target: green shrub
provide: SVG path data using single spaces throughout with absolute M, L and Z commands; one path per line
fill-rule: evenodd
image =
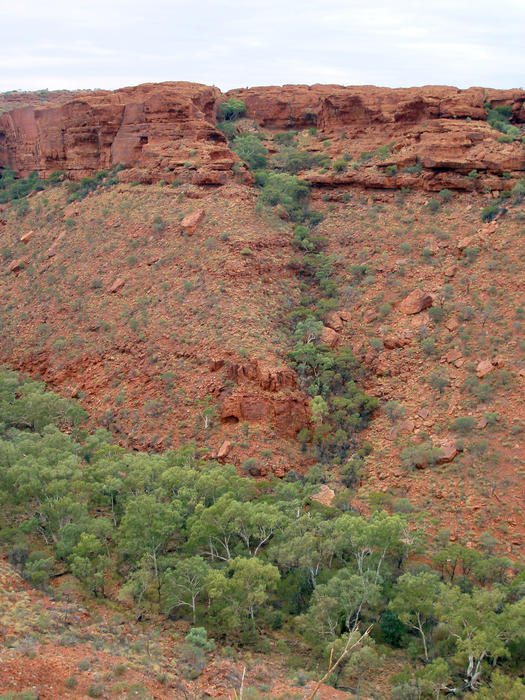
M 333 166 L 334 171 L 339 172 L 343 172 L 346 170 L 347 166 L 347 162 L 344 160 L 338 160 L 334 161 Z
M 451 425 L 451 429 L 455 432 L 465 435 L 471 432 L 474 428 L 476 424 L 476 419 L 472 416 L 463 416 L 457 418 L 453 421 Z
M 291 146 L 294 142 L 297 135 L 297 131 L 293 130 L 289 130 L 291 131 L 276 133 L 273 137 L 273 141 L 283 146 Z
M 232 121 L 222 121 L 217 124 L 218 131 L 219 129 L 228 140 L 233 139 L 237 132 L 237 125 Z
M 438 195 L 441 199 L 443 202 L 447 202 L 451 201 L 452 197 L 452 192 L 448 189 L 442 189 L 438 194 Z
M 407 167 L 403 168 L 403 172 L 409 174 L 420 174 L 422 171 L 422 167 L 421 163 L 417 162 L 415 164 L 410 166 L 405 166 Z
M 481 210 L 480 217 L 484 222 L 489 222 L 495 219 L 500 212 L 500 208 L 497 204 L 493 204 L 485 207 Z
M 241 159 L 247 163 L 252 170 L 260 170 L 265 168 L 267 164 L 267 150 L 258 137 L 253 134 L 237 135 L 233 142 L 233 150 Z
M 296 177 L 285 173 L 263 172 L 260 171 L 256 173 L 256 181 L 262 185 L 261 200 L 264 204 L 274 206 L 281 204 L 289 214 L 292 221 L 301 222 L 307 217 L 307 202 L 309 195 L 309 185 Z
M 95 682 L 90 685 L 87 689 L 87 694 L 89 697 L 96 698 L 102 697 L 104 693 L 104 686 L 100 683 Z

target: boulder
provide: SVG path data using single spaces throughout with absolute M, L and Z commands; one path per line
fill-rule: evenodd
M 324 326 L 321 332 L 320 338 L 321 342 L 331 347 L 335 347 L 339 340 L 339 336 L 337 332 L 330 327 Z
M 331 506 L 335 496 L 335 491 L 325 484 L 322 484 L 319 489 L 317 493 L 310 498 L 326 506 Z
M 424 292 L 419 289 L 415 289 L 404 299 L 400 302 L 398 307 L 399 311 L 405 314 L 410 315 L 416 314 L 432 306 L 433 302 L 432 296 Z
M 326 326 L 339 333 L 343 328 L 343 322 L 341 317 L 339 313 L 335 311 L 332 311 L 327 314 L 326 322 L 325 320 Z
M 454 442 L 450 440 L 446 440 L 438 444 L 438 448 L 440 449 L 440 454 L 436 460 L 436 464 L 443 464 L 452 462 L 458 453 L 458 450 Z
M 12 273 L 16 274 L 29 264 L 29 260 L 26 258 L 20 258 L 13 261 L 8 265 L 8 271 Z
M 110 293 L 115 293 L 122 289 L 126 281 L 122 278 L 117 278 L 106 290 Z
M 31 230 L 22 235 L 20 238 L 20 242 L 21 242 L 25 244 L 29 242 L 33 236 L 35 231 Z
M 478 378 L 482 378 L 494 371 L 495 367 L 491 361 L 486 359 L 479 362 L 476 368 L 476 373 Z
M 228 455 L 230 452 L 232 447 L 232 443 L 228 440 L 225 440 L 220 447 L 217 453 L 217 458 L 219 461 L 225 459 Z
M 200 209 L 196 211 L 189 214 L 184 217 L 181 223 L 181 227 L 183 232 L 189 235 L 193 234 L 204 219 L 205 215 L 204 209 Z

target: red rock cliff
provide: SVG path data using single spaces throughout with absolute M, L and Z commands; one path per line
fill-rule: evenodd
M 246 101 L 248 117 L 266 129 L 277 130 L 316 127 L 324 138 L 333 139 L 327 153 L 336 160 L 345 150 L 352 158 L 390 144 L 390 154 L 380 162 L 365 163 L 361 169 L 340 174 L 312 172 L 304 176 L 316 186 L 360 185 L 365 187 L 472 188 L 476 185 L 464 177 L 474 169 L 487 179 L 483 184 L 492 189 L 500 189 L 503 172 L 519 178 L 525 168 L 523 143 L 499 143 L 500 133 L 487 124 L 484 103 L 511 106 L 514 124 L 525 123 L 525 90 L 462 89 L 441 86 L 395 89 L 368 86 L 348 87 L 329 85 L 266 87 L 232 90 L 224 96 L 217 87 L 181 82 L 142 85 L 110 92 L 76 93 L 70 100 L 63 94 L 43 105 L 13 109 L 0 116 L 0 167 L 11 167 L 22 175 L 37 169 L 43 177 L 58 169 L 76 178 L 120 163 L 127 167 L 126 179 L 143 181 L 178 178 L 198 184 L 222 184 L 234 178 L 233 165 L 240 174 L 247 172 L 216 127 L 216 107 L 225 97 L 234 96 Z M 402 169 L 417 163 L 423 168 L 421 178 L 401 173 Z

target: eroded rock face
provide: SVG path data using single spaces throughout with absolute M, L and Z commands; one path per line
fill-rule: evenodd
M 487 100 L 494 106 L 506 104 L 511 107 L 514 121 L 524 122 L 525 106 L 525 90 L 485 90 L 481 88 L 462 90 L 453 87 L 439 86 L 394 89 L 363 86 L 346 87 L 333 85 L 293 86 L 236 89 L 228 93 L 246 102 L 248 115 L 264 127 L 278 129 L 316 127 L 327 136 L 344 136 L 349 141 L 352 158 L 392 143 L 389 155 L 375 168 L 362 167 L 335 175 L 331 173 L 308 173 L 306 179 L 318 186 L 360 185 L 364 187 L 387 188 L 409 186 L 427 190 L 452 189 L 473 189 L 476 183 L 464 177 L 473 169 L 481 173 L 500 175 L 505 172 L 521 172 L 525 167 L 525 156 L 519 143 L 502 145 L 497 139 L 500 134 L 487 124 L 484 104 Z M 418 164 L 422 173 L 404 173 L 403 169 Z M 399 171 L 392 175 L 385 172 L 389 166 L 395 166 Z
M 241 89 L 222 94 L 218 88 L 187 82 L 167 82 L 114 90 L 57 94 L 43 104 L 13 109 L 0 115 L 0 167 L 10 167 L 23 176 L 36 169 L 44 177 L 57 170 L 64 170 L 75 179 L 120 164 L 128 168 L 119 176 L 126 181 L 148 182 L 177 180 L 198 185 L 223 185 L 237 177 L 251 183 L 253 177 L 231 149 L 216 125 L 217 105 L 232 95 L 247 104 L 247 116 L 268 130 L 317 128 L 325 137 L 334 137 L 327 153 L 334 160 L 347 151 L 358 161 L 360 154 L 387 147 L 384 159 L 338 173 L 309 171 L 303 177 L 317 187 L 414 188 L 435 191 L 443 188 L 473 190 L 479 185 L 466 175 L 475 169 L 492 189 L 509 188 L 525 169 L 525 156 L 521 143 L 498 143 L 499 133 L 487 124 L 484 103 L 510 106 L 515 124 L 525 122 L 525 90 L 460 89 L 442 86 L 394 89 L 369 86 L 303 85 Z M 502 181 L 502 173 L 510 173 L 512 177 Z M 419 172 L 405 171 L 415 165 Z
M 218 88 L 191 83 L 180 82 L 143 85 L 110 92 L 89 93 L 77 96 L 65 103 L 15 109 L 0 116 L 0 167 L 11 167 L 22 175 L 37 169 L 44 178 L 56 170 L 65 170 L 71 177 L 80 177 L 120 164 L 132 170 L 127 175 L 132 180 L 141 178 L 133 168 L 147 169 L 146 177 L 155 180 L 187 174 L 185 178 L 198 184 L 223 184 L 233 177 L 232 167 L 236 163 L 243 168 L 238 159 L 227 146 L 224 136 L 215 127 L 216 103 L 221 94 Z
M 308 405 L 303 394 L 299 391 L 293 394 L 281 395 L 264 394 L 258 391 L 252 391 L 239 388 L 224 400 L 220 418 L 223 423 L 236 423 L 244 421 L 253 423 L 268 422 L 276 428 L 282 436 L 294 437 L 300 430 L 308 425 L 309 421 Z

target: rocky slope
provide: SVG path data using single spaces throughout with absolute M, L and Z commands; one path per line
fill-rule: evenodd
M 32 194 L 24 212 L 14 203 L 2 206 L 2 361 L 41 377 L 66 395 L 79 397 L 93 415 L 125 444 L 147 449 L 162 449 L 194 439 L 210 455 L 232 462 L 257 476 L 307 470 L 316 460 L 296 439 L 301 430 L 312 428 L 308 399 L 288 361 L 291 339 L 283 321 L 305 295 L 305 282 L 286 212 L 261 207 L 251 174 L 217 128 L 217 106 L 230 96 L 244 100 L 248 114 L 236 124 L 240 133 L 257 133 L 272 156 L 283 153 L 275 135 L 289 131 L 301 153 L 320 154 L 345 167 L 320 167 L 299 173 L 311 186 L 311 205 L 325 217 L 318 230 L 324 236 L 339 290 L 339 308 L 324 318 L 324 338 L 338 349 L 351 347 L 367 370 L 362 384 L 384 406 L 366 432 L 375 449 L 360 496 L 362 509 L 374 492 L 390 500 L 407 497 L 444 528 L 470 538 L 498 524 L 507 550 L 521 546 L 522 531 L 516 515 L 523 484 L 520 400 L 523 384 L 522 312 L 523 204 L 509 199 L 494 222 L 483 226 L 479 213 L 500 191 L 513 189 L 525 166 L 523 142 L 501 142 L 501 133 L 486 122 L 487 106 L 508 106 L 511 124 L 523 124 L 525 92 L 434 87 L 394 90 L 373 87 L 291 86 L 236 90 L 224 95 L 216 88 L 188 83 L 170 83 L 56 98 L 57 102 L 11 110 L 0 116 L 0 165 L 24 174 L 36 168 L 43 176 L 62 169 L 73 179 L 117 163 L 126 165 L 116 186 L 98 189 L 72 204 L 64 186 Z M 453 466 L 426 470 L 423 456 L 407 474 L 407 449 L 422 450 L 431 443 L 453 458 Z M 453 421 L 466 415 L 476 418 L 474 432 L 465 439 L 453 432 Z M 405 297 L 419 288 L 425 301 L 411 314 Z M 399 420 L 383 411 L 388 402 L 400 402 Z M 445 199 L 427 194 L 447 187 Z M 429 306 L 442 308 L 442 316 L 434 315 Z

